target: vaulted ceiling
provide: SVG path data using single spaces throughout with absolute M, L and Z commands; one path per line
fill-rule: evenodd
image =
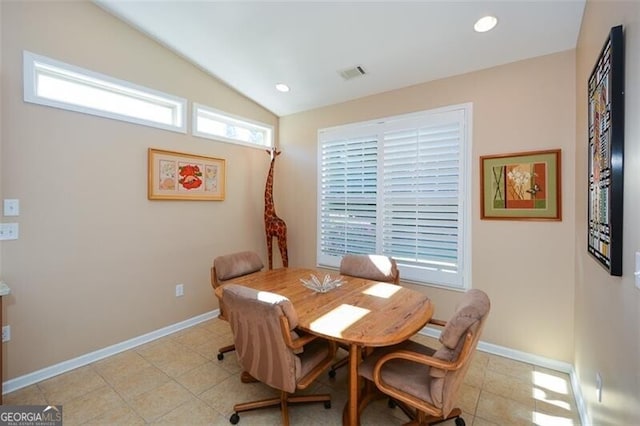
M 141 1 L 95 0 L 98 5 L 156 40 L 277 115 L 282 116 L 446 77 L 574 48 L 576 44 L 584 7 L 584 0 L 420 1 L 337 2 L 203 1 L 153 0 Z M 477 33 L 473 28 L 475 21 L 486 14 L 498 17 L 498 24 L 491 32 Z M 290 92 L 282 93 L 275 89 L 276 83 L 286 83 L 290 88 Z M 340 73 L 350 69 L 357 77 L 346 80 Z M 359 76 L 358 65 L 366 73 Z

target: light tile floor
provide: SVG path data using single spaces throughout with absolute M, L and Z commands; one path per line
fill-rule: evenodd
M 81 424 L 126 425 L 149 424 L 186 425 L 227 425 L 235 403 L 273 396 L 275 392 L 261 383 L 244 384 L 239 381 L 240 368 L 233 353 L 227 354 L 222 362 L 217 360 L 217 348 L 230 343 L 232 339 L 228 323 L 215 319 L 138 347 L 5 395 L 4 403 L 10 405 L 46 404 L 55 405 L 63 404 L 64 426 Z M 459 402 L 466 424 L 471 426 L 506 425 L 580 425 L 568 375 L 477 351 L 462 388 Z M 347 396 L 346 368 L 341 368 L 334 380 L 323 373 L 308 393 L 332 393 L 332 408 L 327 410 L 320 404 L 290 406 L 291 425 L 340 425 L 342 412 Z M 407 421 L 401 410 L 388 408 L 385 399 L 368 405 L 361 419 L 361 425 L 400 425 Z M 273 408 L 240 413 L 240 426 L 281 424 L 280 410 Z M 437 343 L 428 337 L 416 336 L 416 340 L 432 345 Z M 455 423 L 450 420 L 442 425 L 451 426 Z

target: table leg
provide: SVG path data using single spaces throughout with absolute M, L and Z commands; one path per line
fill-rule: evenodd
M 356 426 L 359 424 L 358 420 L 358 403 L 359 383 L 357 369 L 358 369 L 358 365 L 361 359 L 361 349 L 358 345 L 352 344 L 349 351 L 349 390 L 348 413 L 348 424 L 351 426 Z

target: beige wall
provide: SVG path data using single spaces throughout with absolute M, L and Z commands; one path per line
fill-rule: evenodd
M 640 39 L 640 2 L 589 2 L 585 10 L 576 55 L 577 118 L 576 123 L 576 214 L 575 227 L 576 241 L 576 291 L 575 366 L 580 379 L 589 414 L 594 425 L 640 424 L 640 292 L 634 286 L 634 252 L 640 251 L 640 227 L 637 222 L 640 217 L 640 180 L 638 174 L 640 167 Z M 587 80 L 611 27 L 624 24 L 625 38 L 625 114 L 623 268 L 623 277 L 611 277 L 586 251 L 587 140 Z M 601 404 L 596 400 L 595 379 L 597 371 L 603 377 L 603 393 Z
M 268 157 L 263 151 L 117 121 L 26 103 L 22 100 L 22 49 L 189 99 L 276 126 L 278 118 L 89 2 L 1 2 L 2 12 L 2 197 L 20 199 L 20 240 L 1 242 L 2 278 L 12 287 L 12 294 L 5 300 L 6 322 L 12 326 L 12 340 L 5 344 L 5 379 L 13 378 L 167 326 L 217 308 L 209 282 L 209 269 L 213 256 L 236 250 L 253 248 L 265 258 L 262 217 L 264 181 L 268 167 Z M 147 201 L 147 149 L 151 147 L 219 157 L 227 160 L 227 196 L 224 202 Z M 185 283 L 185 297 L 173 297 L 176 283 Z
M 316 259 L 316 184 L 317 132 L 320 128 L 467 102 L 473 102 L 472 204 L 472 286 L 486 291 L 492 299 L 492 312 L 482 340 L 514 349 L 566 362 L 573 362 L 574 232 L 574 169 L 573 165 L 575 132 L 574 51 L 560 53 L 398 90 L 346 103 L 281 118 L 280 123 L 281 146 L 284 153 L 280 171 L 285 178 L 279 196 L 282 216 L 287 221 L 290 232 L 290 258 L 293 265 L 312 265 Z M 479 155 L 546 149 L 561 148 L 563 167 L 563 222 L 481 221 L 479 206 Z M 419 287 L 435 300 L 436 315 L 445 318 L 449 316 L 460 293 L 429 287 Z

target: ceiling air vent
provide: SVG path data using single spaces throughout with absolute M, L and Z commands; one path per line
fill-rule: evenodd
M 358 77 L 360 77 L 366 74 L 366 72 L 362 66 L 356 66 L 345 70 L 339 71 L 340 76 L 341 75 L 344 80 L 349 80 Z

